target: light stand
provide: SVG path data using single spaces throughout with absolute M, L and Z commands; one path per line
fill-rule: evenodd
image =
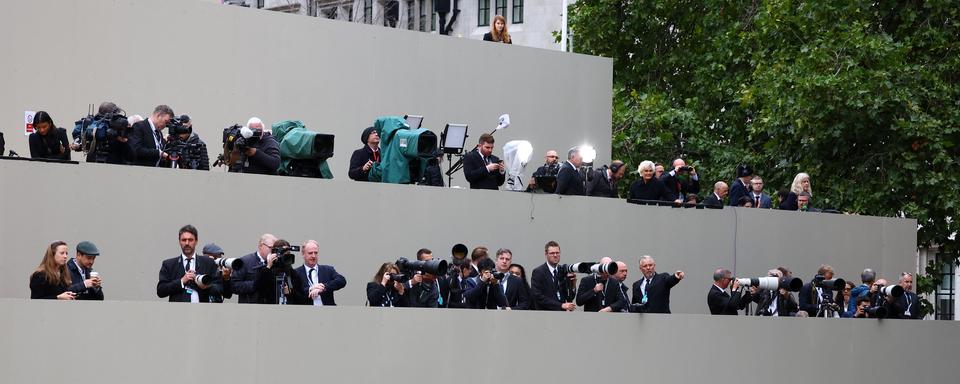
M 452 175 L 463 168 L 463 149 L 467 136 L 467 126 L 464 124 L 447 124 L 441 137 L 443 144 L 442 152 L 447 154 L 448 166 L 448 171 L 445 173 L 448 177 L 448 187 L 452 187 Z M 510 118 L 509 114 L 504 114 L 499 117 L 497 127 L 489 133 L 492 135 L 497 131 L 509 127 L 510 123 Z M 452 155 L 456 154 L 459 157 L 457 162 L 452 164 Z M 459 134 L 459 131 L 462 126 L 462 138 Z

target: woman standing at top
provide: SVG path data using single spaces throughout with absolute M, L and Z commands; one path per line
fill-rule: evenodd
M 495 15 L 491 24 L 491 31 L 483 35 L 483 40 L 486 41 L 499 42 L 508 44 L 512 44 L 512 40 L 508 31 L 507 25 L 504 17 L 500 15 Z
M 795 211 L 799 209 L 797 199 L 800 193 L 806 192 L 812 197 L 812 192 L 810 182 L 810 176 L 806 173 L 801 172 L 796 175 L 791 186 L 790 191 L 784 200 L 779 204 L 779 209 Z

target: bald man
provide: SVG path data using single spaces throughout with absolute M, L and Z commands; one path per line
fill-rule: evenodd
M 714 184 L 714 188 L 713 192 L 704 199 L 703 205 L 710 207 L 722 208 L 724 204 L 723 203 L 724 198 L 727 196 L 729 189 L 727 184 L 723 181 L 719 181 Z
M 550 150 L 546 152 L 545 159 L 545 164 L 537 169 L 532 175 L 530 182 L 528 184 L 531 190 L 539 188 L 548 188 L 548 186 L 538 186 L 536 183 L 536 177 L 549 176 L 556 177 L 559 171 L 559 158 L 558 153 L 554 150 Z M 555 183 L 549 190 L 544 190 L 549 193 L 552 193 L 555 187 Z
M 661 180 L 666 188 L 672 199 L 677 202 L 683 202 L 688 194 L 699 194 L 700 190 L 699 178 L 694 167 L 687 165 L 684 160 L 678 158 L 673 161 L 673 169 L 662 175 Z
M 605 296 L 607 300 L 607 305 L 598 312 L 629 312 L 630 304 L 629 297 L 627 293 L 628 289 L 624 283 L 628 274 L 628 268 L 625 262 L 617 261 L 616 263 L 618 268 L 617 272 L 609 276 L 605 289 Z
M 267 304 L 276 302 L 276 298 L 272 297 L 275 292 L 274 283 L 275 285 L 274 275 L 271 270 L 279 256 L 271 251 L 277 239 L 273 234 L 264 234 L 259 238 L 256 251 L 242 257 L 243 266 L 233 271 L 231 275 L 231 282 L 234 293 L 238 295 L 238 303 L 256 303 Z

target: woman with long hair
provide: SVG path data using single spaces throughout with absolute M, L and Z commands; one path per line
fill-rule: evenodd
M 512 40 L 508 30 L 505 18 L 501 15 L 495 15 L 491 23 L 490 32 L 484 34 L 483 39 L 485 41 L 498 42 L 508 44 L 512 44 Z
M 812 192 L 810 180 L 810 176 L 806 173 L 801 172 L 796 175 L 791 185 L 790 191 L 780 205 L 778 209 L 785 210 L 790 210 L 795 211 L 799 209 L 797 199 L 800 193 L 805 192 L 812 196 Z
M 62 241 L 56 241 L 48 247 L 40 264 L 33 273 L 30 278 L 31 299 L 47 299 L 74 300 L 77 294 L 68 290 L 71 282 L 71 278 L 66 265 L 69 256 L 67 244 Z
M 397 266 L 392 263 L 387 262 L 382 264 L 372 279 L 367 285 L 367 290 L 368 306 L 375 307 L 408 307 L 408 301 L 405 292 L 405 287 L 403 283 L 398 281 L 392 281 L 391 276 L 400 272 Z
M 56 127 L 52 119 L 48 113 L 44 111 L 39 111 L 35 113 L 32 124 L 35 130 L 28 138 L 31 158 L 51 159 L 62 160 L 70 160 L 70 144 L 67 138 L 67 133 L 65 129 Z

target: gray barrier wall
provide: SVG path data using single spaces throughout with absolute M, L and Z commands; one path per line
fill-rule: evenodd
M 634 383 L 732 383 L 755 382 L 796 383 L 955 383 L 955 368 L 947 363 L 958 349 L 960 322 L 728 317 L 697 315 L 656 315 L 402 309 L 283 307 L 127 302 L 80 303 L 0 300 L 1 372 L 6 383 L 123 383 L 293 383 L 297 382 L 416 383 L 586 383 L 591 382 Z
M 873 267 L 883 276 L 894 280 L 901 271 L 915 270 L 916 220 L 749 209 L 698 210 L 630 205 L 623 200 L 363 183 L 343 179 L 323 180 L 91 164 L 72 165 L 0 160 L 0 200 L 3 204 L 0 237 L 4 250 L 0 257 L 0 298 L 29 298 L 28 277 L 39 262 L 48 243 L 62 239 L 74 247 L 80 240 L 93 240 L 102 250 L 94 268 L 102 272 L 107 299 L 160 301 L 154 294 L 161 260 L 179 255 L 177 229 L 190 222 L 199 228 L 200 243 L 217 242 L 231 257 L 253 252 L 261 233 L 269 232 L 298 243 L 311 238 L 320 242 L 321 263 L 332 264 L 347 277 L 348 286 L 336 295 L 340 305 L 364 305 L 364 287 L 381 263 L 403 257 L 413 258 L 420 247 L 431 248 L 438 257 L 447 258 L 452 244 L 513 249 L 515 261 L 526 266 L 528 273 L 544 261 L 543 246 L 549 239 L 560 242 L 563 262 L 594 260 L 607 256 L 628 262 L 630 283 L 639 277 L 638 258 L 645 253 L 655 256 L 660 271 L 684 270 L 688 277 L 673 290 L 672 309 L 680 313 L 707 313 L 705 298 L 713 270 L 719 266 L 733 269 L 741 277 L 759 276 L 779 265 L 789 266 L 798 276 L 808 280 L 822 262 L 832 264 L 840 277 L 857 280 L 863 267 Z
M 336 135 L 336 150 L 330 164 L 336 178 L 346 178 L 350 153 L 361 146 L 359 133 L 381 115 L 424 114 L 424 126 L 439 134 L 447 123 L 469 123 L 468 149 L 472 148 L 481 133 L 493 131 L 501 114 L 510 113 L 513 126 L 496 134 L 496 155 L 509 140 L 530 140 L 534 148 L 533 164 L 540 164 L 546 149 L 561 150 L 587 142 L 598 149 L 597 164 L 606 164 L 610 157 L 612 63 L 610 59 L 471 40 L 438 35 L 187 0 L 16 0 L 4 2 L 0 25 L 0 52 L 7 53 L 0 64 L 0 126 L 7 137 L 7 147 L 25 156 L 29 154 L 23 121 L 24 110 L 48 110 L 58 125 L 69 127 L 86 113 L 88 104 L 114 100 L 130 114 L 149 115 L 157 104 L 169 104 L 176 113 L 190 115 L 199 134 L 211 148 L 211 158 L 222 138 L 222 129 L 256 115 L 268 123 L 290 119 L 302 120 L 310 129 Z M 454 184 L 466 185 L 459 175 Z

